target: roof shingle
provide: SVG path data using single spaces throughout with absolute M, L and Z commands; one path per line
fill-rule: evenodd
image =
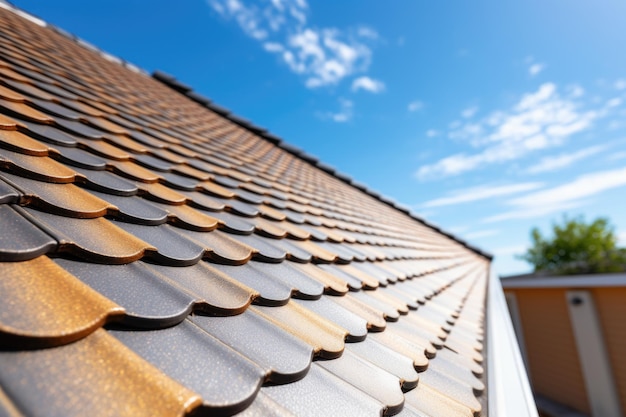
M 406 211 L 282 140 L 217 106 L 166 74 L 148 75 L 58 31 L 0 2 L 0 329 L 0 414 L 49 415 L 182 416 L 194 411 L 230 415 L 479 415 L 485 400 L 483 369 L 484 310 L 489 258 L 409 215 Z

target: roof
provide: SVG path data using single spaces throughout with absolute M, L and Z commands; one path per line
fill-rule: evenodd
M 543 273 L 531 274 L 518 275 L 501 277 L 501 284 L 504 289 L 525 288 L 584 288 L 611 287 L 622 287 L 626 286 L 626 273 L 604 273 L 592 274 L 570 275 L 552 275 Z
M 180 416 L 192 413 L 230 415 L 419 415 L 466 416 L 486 414 L 485 310 L 490 257 L 414 217 L 404 210 L 271 134 L 217 106 L 167 75 L 152 76 L 0 1 L 0 316 L 0 415 L 123 415 Z

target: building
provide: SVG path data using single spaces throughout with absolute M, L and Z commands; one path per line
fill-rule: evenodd
M 621 416 L 626 407 L 626 362 L 624 356 L 626 349 L 626 324 L 623 319 L 626 315 L 626 274 L 607 274 L 564 276 L 545 276 L 533 274 L 503 278 L 501 281 L 533 390 L 537 397 L 537 404 L 540 410 L 568 413 L 552 415 L 581 415 L 572 412 L 595 416 Z

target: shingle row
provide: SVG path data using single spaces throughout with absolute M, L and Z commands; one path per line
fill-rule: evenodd
M 182 415 L 190 413 L 305 415 L 377 414 L 434 415 L 438 406 L 441 415 L 473 415 L 481 411 L 483 315 L 488 262 L 481 256 L 353 186 L 294 149 L 280 145 L 263 130 L 190 93 L 190 88 L 160 77 L 178 92 L 75 41 L 4 8 L 0 8 L 0 299 L 0 413 L 32 415 Z

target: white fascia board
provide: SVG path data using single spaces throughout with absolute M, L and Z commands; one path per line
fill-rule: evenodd
M 525 341 L 522 324 L 521 314 L 520 314 L 516 296 L 515 293 L 510 292 L 505 294 L 505 298 L 512 323 L 514 331 L 516 335 L 518 344 L 528 377 L 530 378 L 529 364 L 526 349 Z
M 3 0 L 0 0 L 0 7 L 9 10 L 18 15 L 38 25 L 44 27 L 48 24 L 43 20 L 32 15 L 14 6 L 8 2 Z
M 18 15 L 42 27 L 46 27 L 47 23 L 43 20 L 23 11 L 22 11 L 18 9 L 14 9 L 14 12 Z
M 538 417 L 538 413 L 514 331 L 500 282 L 493 270 L 490 275 L 487 305 L 488 370 L 488 407 L 489 415 L 494 416 L 521 417 Z
M 601 287 L 626 287 L 626 274 L 620 273 L 614 274 L 575 275 L 564 276 L 540 277 L 535 276 L 504 278 L 500 279 L 503 289 L 529 288 L 578 288 Z

